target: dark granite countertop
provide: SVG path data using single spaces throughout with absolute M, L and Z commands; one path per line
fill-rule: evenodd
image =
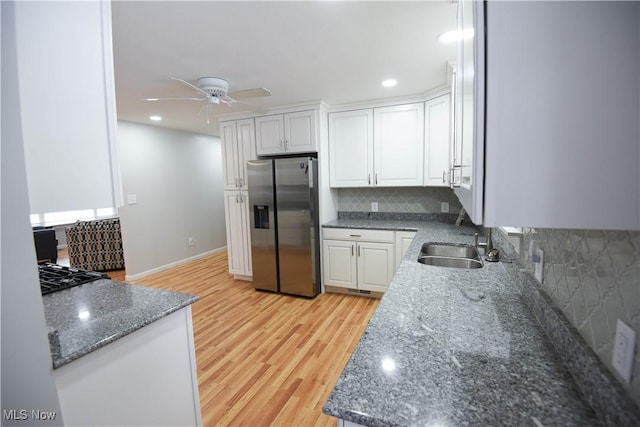
M 422 265 L 416 261 L 423 242 L 447 242 L 473 244 L 475 228 L 432 222 L 400 222 L 395 226 L 394 221 L 348 220 L 339 219 L 324 225 L 335 228 L 369 228 L 418 231 L 389 287 L 323 408 L 324 413 L 359 424 L 371 426 L 580 426 L 599 425 L 598 419 L 576 386 L 568 371 L 519 291 L 516 283 L 523 275 L 516 264 L 506 260 L 496 263 L 485 262 L 484 268 L 468 270 Z
M 58 368 L 195 302 L 198 296 L 102 279 L 90 283 L 43 296 L 44 311 L 47 325 L 54 369 Z

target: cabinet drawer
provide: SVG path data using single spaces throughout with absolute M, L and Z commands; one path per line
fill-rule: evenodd
M 344 240 L 361 241 L 384 242 L 394 243 L 394 231 L 388 230 L 357 229 L 344 228 L 323 228 L 323 239 Z

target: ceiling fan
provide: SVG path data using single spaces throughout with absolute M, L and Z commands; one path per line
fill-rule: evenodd
M 198 78 L 195 85 L 179 78 L 171 77 L 171 79 L 180 82 L 194 90 L 200 97 L 159 98 L 146 98 L 145 101 L 158 101 L 175 100 L 198 101 L 203 102 L 203 106 L 198 113 L 199 117 L 204 110 L 206 113 L 207 124 L 210 124 L 209 111 L 209 107 L 212 105 L 226 104 L 230 106 L 236 105 L 241 106 L 251 111 L 262 114 L 266 113 L 268 109 L 243 102 L 236 99 L 270 96 L 271 92 L 267 89 L 263 88 L 259 88 L 235 91 L 230 93 L 228 92 L 229 84 L 227 80 L 216 77 L 204 77 Z

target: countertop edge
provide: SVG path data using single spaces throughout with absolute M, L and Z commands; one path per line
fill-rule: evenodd
M 54 370 L 66 365 L 82 357 L 140 329 L 173 313 L 174 313 L 196 302 L 200 297 L 196 295 L 188 294 L 182 294 L 189 297 L 175 306 L 160 312 L 144 321 L 133 325 L 124 329 L 118 333 L 109 336 L 97 342 L 87 346 L 73 353 L 66 356 L 59 356 L 59 343 L 56 342 L 55 331 L 49 331 L 49 342 L 51 351 L 52 365 Z

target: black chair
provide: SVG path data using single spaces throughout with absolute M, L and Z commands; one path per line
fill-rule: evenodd
M 56 264 L 57 260 L 57 240 L 55 234 L 55 230 L 51 227 L 34 227 L 33 230 L 36 253 L 38 263 L 48 262 Z

